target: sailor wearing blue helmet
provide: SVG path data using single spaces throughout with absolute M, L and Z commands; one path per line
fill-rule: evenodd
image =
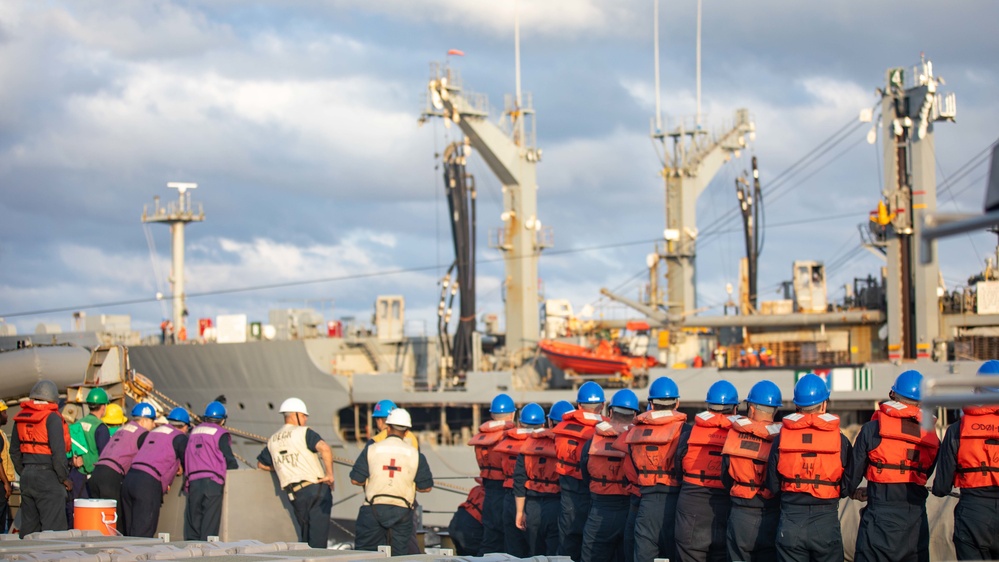
M 376 426 L 377 432 L 368 442 L 379 442 L 385 439 L 388 435 L 386 420 L 390 413 L 398 407 L 392 400 L 385 399 L 376 403 L 371 413 L 371 417 L 374 421 Z M 419 441 L 415 435 L 411 430 L 407 430 L 405 434 L 404 440 L 415 448 L 419 449 Z
M 867 502 L 867 507 L 862 511 L 856 545 L 855 560 L 929 560 L 929 528 L 925 505 L 928 494 L 926 484 L 935 467 L 940 443 L 935 430 L 922 428 L 922 412 L 920 408 L 922 374 L 914 370 L 908 370 L 898 375 L 889 393 L 889 399 L 881 404 L 871 420 L 862 427 L 854 442 L 849 491 L 854 499 Z M 884 525 L 890 526 L 896 532 L 884 533 Z M 867 488 L 857 488 L 866 476 Z
M 626 549 L 634 550 L 633 540 L 626 541 L 628 519 L 631 512 L 632 490 L 626 463 L 626 445 L 621 437 L 629 430 L 640 408 L 639 399 L 630 388 L 616 391 L 609 404 L 609 419 L 596 425 L 593 437 L 584 445 L 580 464 L 591 495 L 591 504 L 584 528 L 581 560 L 603 561 L 608 560 L 631 560 L 631 554 L 625 554 Z
M 513 422 L 517 410 L 514 400 L 508 395 L 504 393 L 496 396 L 490 404 L 491 420 L 482 424 L 479 428 L 479 432 L 468 443 L 475 448 L 475 454 L 485 491 L 482 513 L 483 535 L 478 553 L 479 557 L 487 553 L 504 552 L 506 546 L 503 523 L 503 503 L 505 495 L 504 484 L 505 478 L 502 467 L 502 454 L 495 447 L 504 438 L 506 430 L 514 428 Z
M 689 433 L 690 427 L 686 423 L 687 415 L 678 411 L 680 394 L 678 386 L 671 378 L 664 376 L 658 378 L 650 384 L 648 398 L 648 410 L 637 416 L 634 427 L 629 431 L 626 441 L 629 446 L 630 461 L 635 469 L 641 494 L 635 518 L 634 544 L 634 559 L 641 561 L 663 558 L 677 559 L 674 534 L 676 504 L 680 488 L 680 477 L 678 473 L 675 453 L 681 437 Z
M 953 487 L 961 488 L 960 498 L 954 511 L 954 530 L 953 539 L 958 560 L 983 559 L 999 559 L 999 496 L 999 447 L 995 443 L 999 442 L 999 406 L 997 396 L 986 396 L 983 404 L 965 406 L 960 421 L 951 425 L 946 432 L 939 451 L 937 472 L 934 478 L 932 492 L 939 497 L 947 496 Z M 977 392 L 987 394 L 999 392 L 999 361 L 989 359 L 979 367 L 977 375 L 991 381 L 977 388 Z
M 782 395 L 779 387 L 773 381 L 763 380 L 752 387 L 747 398 L 747 415 L 734 418 L 722 451 L 722 483 L 729 491 L 732 506 L 727 523 L 726 542 L 730 560 L 777 560 L 777 554 L 775 546 L 777 527 L 779 520 L 779 499 L 765 488 L 766 466 L 773 441 L 782 426 L 774 421 L 776 412 L 782 404 Z
M 681 437 L 677 449 L 677 457 L 680 461 L 683 482 L 677 502 L 675 532 L 679 560 L 727 560 L 727 551 L 725 537 L 728 517 L 731 503 L 728 494 L 721 482 L 722 465 L 721 452 L 731 424 L 730 417 L 734 416 L 739 402 L 738 391 L 730 381 L 720 380 L 710 385 L 705 400 L 708 408 L 695 416 L 694 424 L 689 433 Z
M 557 460 L 557 470 L 560 475 L 561 507 L 559 522 L 559 554 L 577 560 L 581 560 L 583 531 L 590 506 L 590 493 L 580 469 L 580 459 L 583 449 L 582 445 L 592 438 L 596 425 L 605 419 L 601 414 L 605 401 L 604 391 L 597 382 L 589 381 L 578 388 L 576 404 L 577 409 L 563 416 L 563 420 L 554 429 Z
M 797 412 L 783 417 L 781 431 L 772 444 L 767 466 L 766 487 L 774 494 L 780 494 L 781 508 L 776 545 L 779 560 L 809 560 L 821 562 L 842 561 L 844 556 L 838 513 L 839 499 L 848 495 L 849 474 L 852 463 L 852 445 L 840 429 L 839 417 L 826 411 L 830 394 L 826 381 L 817 375 L 810 373 L 801 377 L 795 385 L 793 400 Z
M 191 432 L 185 456 L 184 468 L 187 476 L 186 489 L 188 493 L 184 522 L 184 540 L 206 541 L 209 536 L 218 536 L 221 522 L 222 499 L 227 470 L 238 469 L 238 464 L 232 452 L 230 434 L 224 426 L 227 415 L 226 407 L 216 400 L 207 405 L 201 423 Z

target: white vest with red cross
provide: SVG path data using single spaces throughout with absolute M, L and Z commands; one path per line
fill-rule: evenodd
M 419 451 L 401 439 L 389 438 L 369 445 L 367 451 L 368 471 L 369 475 L 364 487 L 366 504 L 386 504 L 412 508 L 416 493 L 415 480 L 419 462 Z

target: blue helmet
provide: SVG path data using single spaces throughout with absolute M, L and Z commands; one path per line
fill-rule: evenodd
M 144 402 L 140 402 L 135 405 L 131 411 L 131 417 L 142 417 L 155 420 L 156 416 L 155 408 L 151 404 Z
M 907 370 L 900 374 L 896 379 L 891 389 L 892 392 L 899 396 L 916 401 L 921 401 L 921 383 L 923 379 L 923 375 L 919 371 L 913 370 Z
M 520 415 L 520 423 L 527 425 L 542 425 L 545 421 L 545 413 L 542 407 L 535 403 L 529 403 L 522 408 Z
M 603 389 L 598 383 L 591 381 L 587 381 L 578 389 L 577 396 L 577 403 L 582 404 L 596 404 L 605 402 L 605 397 Z
M 793 403 L 799 407 L 807 407 L 816 405 L 828 400 L 830 396 L 830 392 L 828 387 L 823 379 L 814 373 L 808 373 L 799 379 L 794 388 L 794 392 Z
M 513 399 L 508 395 L 504 393 L 501 393 L 494 398 L 491 404 L 490 413 L 495 414 L 502 414 L 513 413 L 517 410 Z
M 649 388 L 649 394 L 648 396 L 650 400 L 657 399 L 678 399 L 680 395 L 677 384 L 670 378 L 666 376 L 662 376 L 653 381 Z
M 708 390 L 706 397 L 706 403 L 714 405 L 720 405 L 733 406 L 739 404 L 738 392 L 735 386 L 727 380 L 720 380 L 711 385 Z
M 630 389 L 623 389 L 616 392 L 613 396 L 610 403 L 610 407 L 615 408 L 620 408 L 629 409 L 638 412 L 639 410 L 639 400 L 636 394 Z
M 995 360 L 988 360 L 981 365 L 977 372 L 977 376 L 994 376 L 999 375 L 999 361 Z M 999 387 L 982 387 L 982 390 L 986 390 L 992 392 L 999 392 Z
M 385 399 L 376 403 L 372 413 L 372 418 L 387 418 L 391 411 L 397 408 L 396 404 L 393 401 Z
M 211 401 L 206 407 L 203 418 L 210 419 L 227 419 L 227 412 L 224 405 L 217 401 Z
M 187 425 L 191 424 L 190 416 L 186 409 L 181 407 L 177 407 L 172 409 L 169 413 L 166 418 L 169 421 L 181 422 Z
M 561 422 L 564 415 L 569 412 L 575 410 L 575 407 L 569 402 L 565 400 L 560 400 L 552 405 L 549 411 L 548 418 L 556 422 L 556 423 Z
M 779 387 L 774 382 L 767 380 L 762 380 L 754 385 L 751 389 L 747 398 L 747 402 L 753 404 L 776 407 L 782 406 L 782 395 Z

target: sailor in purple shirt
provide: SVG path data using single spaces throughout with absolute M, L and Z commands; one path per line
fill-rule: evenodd
M 179 407 L 173 409 L 167 416 L 167 423 L 149 432 L 143 445 L 136 455 L 124 479 L 121 492 L 123 513 L 124 535 L 153 538 L 156 532 L 163 498 L 183 465 L 190 426 L 190 416 L 185 409 Z
M 209 536 L 218 536 L 221 522 L 223 490 L 227 469 L 238 469 L 238 464 L 232 452 L 229 432 L 223 427 L 227 414 L 224 405 L 216 401 L 207 404 L 202 422 L 191 432 L 185 454 L 185 468 L 187 476 L 186 487 L 188 495 L 185 513 L 184 532 L 184 540 L 197 540 L 206 541 Z
M 148 431 L 155 427 L 156 410 L 150 403 L 140 402 L 134 406 L 131 412 L 132 419 L 118 430 L 101 453 L 87 482 L 87 488 L 91 498 L 111 499 L 116 501 L 118 520 L 118 528 L 123 534 L 127 534 L 127 528 L 124 524 L 121 495 L 122 482 L 131 465 L 133 460 L 147 436 Z

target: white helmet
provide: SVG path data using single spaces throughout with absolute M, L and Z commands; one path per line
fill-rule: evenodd
M 281 413 L 300 413 L 308 416 L 309 414 L 306 405 L 301 399 L 292 397 L 285 400 L 281 405 L 279 411 Z
M 410 414 L 405 409 L 397 408 L 390 412 L 386 420 L 386 424 L 394 426 L 398 426 L 408 428 L 412 428 L 412 422 Z

